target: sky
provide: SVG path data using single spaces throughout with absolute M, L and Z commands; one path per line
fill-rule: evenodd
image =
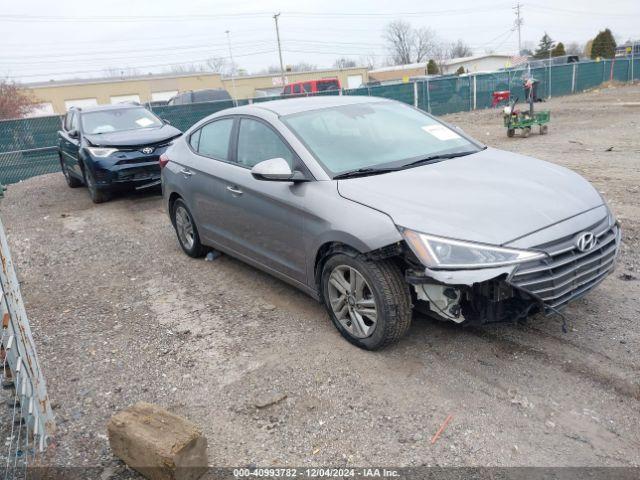
M 0 11 L 0 77 L 26 83 L 55 79 L 101 77 L 108 70 L 119 72 L 160 73 L 178 65 L 201 64 L 210 57 L 229 57 L 229 39 L 235 64 L 251 74 L 279 63 L 273 14 L 280 12 L 279 21 L 284 63 L 288 65 L 304 62 L 322 67 L 330 67 L 338 57 L 346 57 L 361 62 L 368 56 L 381 65 L 389 55 L 382 36 L 386 24 L 395 19 L 404 19 L 416 27 L 430 27 L 442 41 L 464 40 L 477 54 L 488 51 L 515 54 L 518 48 L 517 33 L 514 29 L 514 1 L 490 0 L 458 0 L 454 3 L 404 0 L 389 2 L 370 0 L 273 1 L 261 0 L 183 0 L 179 2 L 166 0 L 24 0 L 10 3 L 5 0 Z M 554 41 L 585 43 L 603 28 L 610 28 L 619 42 L 640 38 L 640 0 L 610 0 L 606 2 L 590 0 L 521 0 L 523 47 L 535 47 L 546 30 Z

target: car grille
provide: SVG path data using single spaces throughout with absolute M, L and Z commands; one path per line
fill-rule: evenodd
M 534 249 L 545 251 L 550 256 L 542 261 L 531 262 L 520 265 L 509 280 L 512 285 L 528 293 L 541 301 L 551 310 L 563 307 L 566 303 L 583 295 L 603 280 L 613 269 L 618 250 L 620 239 L 620 231 L 617 225 L 610 226 L 608 217 L 584 231 L 592 231 L 597 236 L 597 244 L 590 250 L 582 253 L 575 245 L 575 238 L 580 232 L 551 243 L 538 246 Z

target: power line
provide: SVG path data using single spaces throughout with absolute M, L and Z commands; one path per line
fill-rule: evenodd
M 4 63 L 8 60 L 20 59 L 20 63 L 24 63 L 24 59 L 41 58 L 45 56 L 49 59 L 67 58 L 71 57 L 74 59 L 87 56 L 97 60 L 106 60 L 124 58 L 144 58 L 144 56 L 132 56 L 111 58 L 107 57 L 96 58 L 97 55 L 118 55 L 122 53 L 134 53 L 156 52 L 161 55 L 171 54 L 174 51 L 211 49 L 203 43 L 195 45 L 170 47 L 136 50 L 116 50 L 96 52 L 84 52 L 69 54 L 45 55 L 24 55 L 8 57 L 1 57 L 0 61 Z M 265 39 L 260 41 L 240 42 L 236 44 L 246 47 L 263 45 L 271 43 L 273 41 Z M 220 47 L 215 51 L 223 51 L 227 49 L 226 45 L 222 44 L 214 44 L 213 47 Z M 45 60 L 41 62 L 29 62 L 32 63 L 55 63 L 56 60 L 49 62 Z
M 527 7 L 535 10 L 539 10 L 563 13 L 574 15 L 576 14 L 581 15 L 585 15 L 595 17 L 629 18 L 629 14 L 623 14 L 607 12 L 600 12 L 581 10 L 576 10 L 561 8 L 544 6 L 533 3 L 528 2 Z
M 270 12 L 248 12 L 224 14 L 190 14 L 168 15 L 135 15 L 117 16 L 113 15 L 93 16 L 31 15 L 7 14 L 0 14 L 0 21 L 18 22 L 94 22 L 109 23 L 113 22 L 168 21 L 176 22 L 183 21 L 242 18 L 250 18 L 272 16 Z M 414 11 L 368 12 L 322 12 L 294 11 L 284 12 L 284 16 L 297 17 L 316 17 L 320 18 L 333 17 L 343 17 L 350 18 L 355 17 L 366 18 L 412 16 L 443 16 L 447 15 L 458 16 L 501 9 L 505 7 L 504 3 L 488 6 L 460 9 Z
M 14 76 L 9 76 L 9 78 L 23 78 L 46 77 L 69 74 L 78 75 L 76 74 L 99 73 L 103 72 L 106 68 L 105 67 L 98 69 L 86 70 L 82 71 L 72 70 L 74 71 L 54 72 L 33 74 Z M 135 67 L 139 69 L 152 68 L 170 67 L 177 66 L 183 66 L 186 64 L 196 64 L 206 62 L 210 58 L 203 58 L 199 59 L 185 60 L 178 63 L 167 63 L 147 65 L 138 65 Z M 270 53 L 273 53 L 273 50 L 266 50 L 261 51 L 236 55 L 236 57 L 245 57 Z M 216 72 L 210 72 L 202 71 L 203 74 L 210 73 L 208 74 L 213 74 Z

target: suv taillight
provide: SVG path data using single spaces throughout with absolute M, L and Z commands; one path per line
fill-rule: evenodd
M 159 162 L 160 168 L 164 168 L 168 163 L 170 159 L 169 158 L 164 152 L 163 154 L 161 154 L 159 158 Z

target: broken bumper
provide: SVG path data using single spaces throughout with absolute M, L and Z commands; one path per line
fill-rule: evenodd
M 422 271 L 408 271 L 406 277 L 408 282 L 413 285 L 418 299 L 428 301 L 433 312 L 444 318 L 458 322 L 473 318 L 483 323 L 522 317 L 534 311 L 541 311 L 546 314 L 553 313 L 586 294 L 600 283 L 614 270 L 621 240 L 621 230 L 618 224 L 609 225 L 604 220 L 593 228 L 597 241 L 595 246 L 586 252 L 579 251 L 575 245 L 573 235 L 540 247 L 548 256 L 544 259 L 505 267 L 465 270 L 434 270 L 427 268 Z

